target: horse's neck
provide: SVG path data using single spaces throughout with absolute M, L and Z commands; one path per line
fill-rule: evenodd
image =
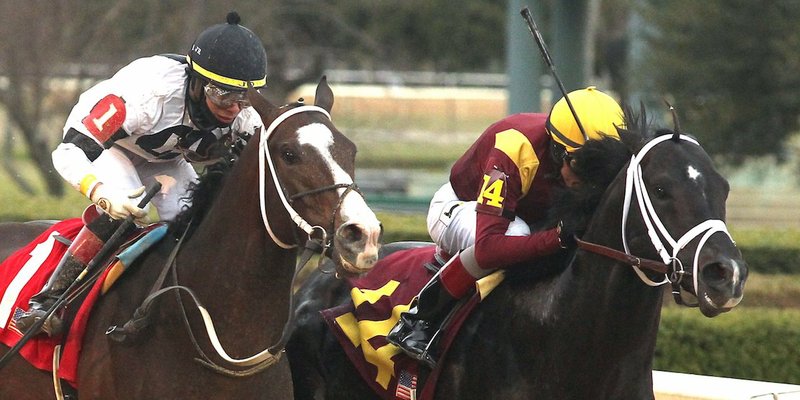
M 589 340 L 604 348 L 617 348 L 619 357 L 631 352 L 652 352 L 659 320 L 663 294 L 662 287 L 650 287 L 640 280 L 631 266 L 585 251 L 578 251 L 572 263 L 553 283 L 554 294 L 558 299 L 552 306 L 560 318 L 571 320 L 572 326 L 568 329 L 577 330 Z M 622 250 L 620 205 L 618 201 L 606 201 L 604 206 L 599 207 L 592 223 L 583 238 L 587 241 L 617 249 Z
M 288 304 L 295 257 L 295 251 L 282 249 L 271 240 L 261 220 L 257 185 L 240 182 L 241 178 L 223 185 L 219 196 L 183 247 L 178 260 L 178 283 L 189 287 L 197 293 L 211 315 L 219 329 L 242 335 L 255 330 L 258 337 L 268 336 L 271 345 L 279 337 L 288 313 Z M 253 351 L 252 346 L 242 343 L 245 351 Z

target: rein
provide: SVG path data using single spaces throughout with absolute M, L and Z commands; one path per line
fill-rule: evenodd
M 280 358 L 294 326 L 294 295 L 291 289 L 295 285 L 298 273 L 307 263 L 313 254 L 322 252 L 322 246 L 318 241 L 310 240 L 305 244 L 305 249 L 296 266 L 291 282 L 289 298 L 289 312 L 278 342 L 259 353 L 243 359 L 236 359 L 228 355 L 222 346 L 210 315 L 192 289 L 178 284 L 177 267 L 177 255 L 181 246 L 190 227 L 188 226 L 172 251 L 162 271 L 156 280 L 149 294 L 142 303 L 135 311 L 132 318 L 121 327 L 116 325 L 109 327 L 105 334 L 117 342 L 123 342 L 127 340 L 134 340 L 139 336 L 140 332 L 151 324 L 151 311 L 156 299 L 170 291 L 175 291 L 177 301 L 180 307 L 185 327 L 193 345 L 201 358 L 194 358 L 202 365 L 218 373 L 232 377 L 243 377 L 256 374 L 275 364 Z M 201 314 L 208 338 L 219 357 L 236 367 L 250 367 L 244 370 L 232 370 L 219 365 L 210 359 L 202 349 L 197 341 L 190 324 L 180 296 L 180 291 L 186 292 Z M 170 271 L 175 285 L 163 287 L 164 283 Z
M 135 339 L 139 332 L 151 323 L 150 313 L 155 300 L 166 292 L 175 291 L 181 309 L 185 326 L 196 351 L 200 354 L 201 358 L 195 358 L 200 364 L 218 373 L 233 377 L 242 377 L 256 374 L 275 364 L 280 359 L 295 324 L 294 301 L 294 287 L 299 273 L 316 253 L 324 256 L 332 241 L 323 227 L 311 225 L 302 218 L 290 204 L 301 197 L 331 190 L 344 189 L 334 210 L 330 226 L 335 228 L 335 218 L 343 203 L 345 196 L 353 191 L 361 194 L 354 182 L 334 184 L 295 194 L 287 199 L 276 173 L 267 145 L 267 140 L 278 126 L 292 115 L 304 112 L 321 112 L 330 119 L 329 113 L 319 106 L 301 106 L 286 111 L 274 120 L 261 138 L 259 145 L 259 180 L 260 208 L 265 228 L 275 243 L 285 249 L 296 248 L 297 244 L 292 245 L 284 243 L 273 233 L 266 214 L 265 162 L 269 167 L 278 195 L 294 223 L 308 234 L 308 239 L 295 267 L 289 290 L 289 311 L 278 342 L 255 355 L 241 359 L 235 359 L 227 354 L 220 342 L 210 315 L 197 296 L 190 288 L 178 284 L 176 261 L 179 250 L 191 226 L 191 222 L 182 235 L 169 257 L 165 266 L 148 295 L 134 313 L 133 317 L 121 327 L 111 326 L 105 333 L 115 341 L 122 342 L 130 338 Z M 186 292 L 194 303 L 200 313 L 210 341 L 217 354 L 226 362 L 236 367 L 249 367 L 244 370 L 232 370 L 217 364 L 204 353 L 197 341 L 188 320 L 180 295 L 181 291 Z M 176 285 L 162 287 L 170 270 Z M 315 230 L 321 232 L 321 238 L 313 238 Z
M 618 261 L 619 261 L 638 268 L 644 268 L 660 274 L 667 274 L 669 270 L 668 266 L 661 262 L 647 259 L 643 259 L 615 249 L 606 246 L 584 241 L 576 237 L 577 247 L 580 249 Z
M 682 298 L 680 284 L 684 276 L 693 276 L 693 289 L 697 294 L 698 284 L 699 254 L 710 236 L 718 232 L 724 233 L 732 239 L 723 220 L 711 219 L 702 222 L 690 229 L 676 241 L 665 227 L 653 206 L 642 177 L 641 162 L 646 153 L 660 143 L 670 140 L 684 140 L 699 146 L 697 141 L 685 135 L 664 135 L 656 138 L 647 143 L 637 154 L 632 157 L 627 169 L 621 233 L 625 252 L 577 239 L 578 248 L 631 265 L 639 278 L 647 285 L 655 287 L 668 283 L 672 284 L 672 292 L 676 303 L 689 306 L 697 306 L 697 304 L 685 304 Z M 652 244 L 662 259 L 661 261 L 648 260 L 632 255 L 628 245 L 626 229 L 631 203 L 634 196 Z M 692 271 L 687 271 L 677 256 L 685 246 L 697 237 L 702 235 L 694 255 Z M 658 282 L 653 281 L 644 274 L 642 268 L 664 275 L 664 279 Z M 667 250 L 667 245 L 671 246 L 671 252 Z M 665 246 L 662 237 L 668 242 Z

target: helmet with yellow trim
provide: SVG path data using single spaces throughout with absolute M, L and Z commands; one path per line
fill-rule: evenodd
M 587 136 L 585 137 L 578 124 L 564 97 L 553 106 L 546 123 L 546 128 L 552 140 L 564 148 L 568 154 L 578 149 L 588 140 L 596 140 L 606 136 L 613 137 L 619 139 L 617 127 L 624 128 L 623 112 L 619 104 L 610 96 L 591 86 L 587 88 L 573 91 L 568 94 L 569 100 L 573 107 Z
M 235 11 L 228 14 L 225 23 L 212 26 L 203 31 L 191 46 L 187 59 L 193 73 L 215 84 L 223 89 L 232 90 L 246 90 L 251 83 L 256 89 L 266 85 L 267 58 L 263 44 L 253 32 L 239 24 L 241 19 Z

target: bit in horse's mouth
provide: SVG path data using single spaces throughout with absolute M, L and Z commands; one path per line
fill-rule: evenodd
M 360 275 L 369 271 L 372 267 L 366 268 L 357 268 L 354 264 L 350 262 L 340 255 L 339 258 L 340 264 L 345 273 L 351 275 Z
M 710 297 L 707 293 L 704 293 L 703 297 L 706 302 L 711 306 L 714 308 L 720 309 L 719 308 Z

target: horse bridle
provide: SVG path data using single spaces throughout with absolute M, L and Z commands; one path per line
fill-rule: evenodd
M 239 367 L 247 367 L 243 370 L 232 370 L 219 365 L 206 356 L 197 341 L 186 316 L 186 312 L 179 298 L 179 302 L 184 318 L 184 322 L 194 347 L 201 357 L 194 359 L 214 372 L 233 377 L 250 376 L 265 370 L 277 362 L 284 349 L 294 325 L 294 294 L 292 289 L 296 283 L 298 273 L 310 259 L 312 255 L 318 253 L 324 255 L 332 241 L 323 227 L 311 225 L 302 218 L 290 204 L 297 199 L 331 190 L 345 189 L 340 196 L 331 220 L 331 227 L 335 229 L 335 218 L 341 207 L 346 196 L 353 191 L 361 194 L 355 183 L 337 183 L 294 194 L 287 199 L 284 189 L 278 178 L 267 147 L 267 140 L 274 130 L 290 116 L 304 112 L 321 112 L 330 119 L 330 115 L 323 107 L 303 105 L 287 111 L 277 117 L 270 125 L 260 140 L 259 175 L 260 208 L 265 228 L 276 244 L 285 249 L 297 248 L 298 244 L 290 245 L 280 240 L 270 227 L 266 212 L 265 163 L 269 165 L 273 181 L 280 199 L 293 222 L 307 233 L 309 238 L 297 262 L 290 286 L 289 303 L 289 312 L 280 337 L 277 343 L 249 357 L 236 359 L 227 354 L 220 342 L 211 317 L 194 292 L 189 288 L 178 284 L 176 261 L 178 252 L 189 229 L 187 228 L 172 251 L 165 266 L 149 294 L 135 312 L 133 317 L 121 327 L 112 325 L 105 334 L 120 342 L 133 338 L 150 323 L 150 311 L 156 298 L 170 291 L 186 292 L 199 310 L 210 341 L 218 356 L 230 364 Z M 162 287 L 169 270 L 176 284 L 172 286 Z M 314 232 L 320 232 L 320 238 L 314 238 Z
M 266 193 L 265 166 L 268 165 L 276 191 L 285 209 L 294 223 L 308 235 L 309 241 L 316 240 L 322 245 L 323 253 L 331 246 L 332 239 L 323 227 L 311 225 L 296 212 L 291 204 L 298 198 L 331 190 L 345 189 L 340 197 L 331 219 L 331 230 L 335 230 L 335 218 L 341 207 L 346 196 L 353 191 L 361 194 L 354 182 L 344 183 L 337 183 L 295 194 L 288 199 L 277 175 L 268 147 L 268 140 L 277 127 L 290 117 L 303 112 L 319 112 L 331 119 L 329 112 L 321 107 L 313 105 L 301 105 L 284 112 L 274 119 L 260 138 L 259 147 L 259 184 L 260 206 L 263 223 L 270 236 L 276 244 L 285 249 L 295 248 L 298 244 L 288 244 L 279 239 L 270 226 L 266 211 Z M 315 240 L 312 235 L 315 231 L 321 233 L 321 238 Z
M 695 307 L 699 304 L 686 304 L 681 295 L 681 282 L 685 276 L 691 276 L 693 280 L 693 287 L 696 297 L 698 289 L 698 267 L 699 255 L 707 240 L 715 233 L 720 232 L 724 233 L 732 240 L 724 221 L 717 219 L 709 219 L 698 224 L 690 229 L 677 240 L 673 239 L 658 216 L 647 191 L 642 177 L 641 162 L 647 152 L 655 146 L 668 140 L 684 140 L 699 146 L 697 141 L 685 135 L 676 134 L 659 136 L 646 144 L 637 154 L 633 155 L 627 169 L 621 230 L 624 252 L 604 246 L 577 239 L 578 248 L 630 264 L 639 278 L 646 284 L 654 287 L 668 283 L 672 284 L 672 294 L 677 304 Z M 635 195 L 651 243 L 663 260 L 657 261 L 640 258 L 632 255 L 628 245 L 626 230 L 631 201 Z M 686 270 L 677 255 L 686 245 L 702 234 L 696 250 L 691 271 Z M 664 279 L 658 282 L 653 281 L 643 272 L 642 268 L 664 275 Z M 665 238 L 672 250 L 670 253 L 661 238 Z

